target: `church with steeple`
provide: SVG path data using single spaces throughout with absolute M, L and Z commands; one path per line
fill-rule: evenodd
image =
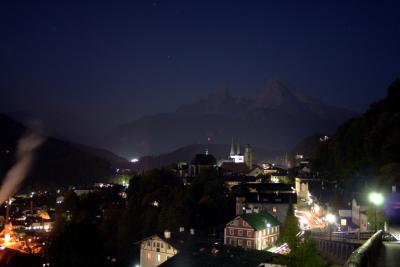
M 239 142 L 237 145 L 237 149 L 235 152 L 235 146 L 233 140 L 232 138 L 232 140 L 230 152 L 229 158 L 233 160 L 234 163 L 243 163 L 244 161 L 244 156 L 240 151 L 240 146 Z
M 241 152 L 241 145 L 238 143 L 235 144 L 234 140 L 232 138 L 232 141 L 229 154 L 228 159 L 223 159 L 218 162 L 218 166 L 222 166 L 222 163 L 226 165 L 230 163 L 231 164 L 246 165 L 248 169 L 252 169 L 253 168 L 254 160 L 254 153 L 253 149 L 250 145 L 246 145 L 244 149 L 244 153 Z

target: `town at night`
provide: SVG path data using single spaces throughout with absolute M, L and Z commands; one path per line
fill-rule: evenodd
M 400 1 L 342 1 L 174 0 L 92 1 L 4 0 L 0 5 L 0 267 L 197 267 L 394 267 L 400 264 Z

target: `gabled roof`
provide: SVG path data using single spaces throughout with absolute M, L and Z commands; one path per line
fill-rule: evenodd
M 293 191 L 293 188 L 291 188 L 295 186 L 291 184 L 277 183 L 248 183 L 246 184 L 242 184 L 232 188 L 234 190 L 241 188 L 243 189 L 254 190 L 259 193 L 264 193 L 280 191 Z
M 180 253 L 164 262 L 159 267 L 188 267 L 221 266 L 241 267 L 254 266 L 263 266 L 264 263 L 272 262 L 272 258 L 282 258 L 283 256 L 279 254 L 266 251 L 256 250 L 246 250 L 242 248 L 211 244 L 198 244 L 192 249 L 194 250 L 187 253 Z
M 244 220 L 252 227 L 256 230 L 262 230 L 267 228 L 267 224 L 269 224 L 272 226 L 276 226 L 280 224 L 278 220 L 272 215 L 266 211 L 261 211 L 263 212 L 255 213 L 256 212 L 245 214 L 239 216 Z
M 187 248 L 191 247 L 193 243 L 196 239 L 197 238 L 195 235 L 191 235 L 190 233 L 186 231 L 182 232 L 175 231 L 171 233 L 171 237 L 167 239 L 165 238 L 163 233 L 160 233 L 154 234 L 139 241 L 138 243 L 141 243 L 150 239 L 158 239 L 163 241 L 180 251 Z
M 241 195 L 245 198 L 245 203 L 267 203 L 265 204 L 272 203 L 280 203 L 282 204 L 297 203 L 297 197 L 296 193 L 277 193 L 279 194 L 273 193 L 246 193 Z
M 223 172 L 241 173 L 243 173 L 243 174 L 248 172 L 248 166 L 244 163 L 225 162 L 224 162 L 220 165 L 220 167 Z

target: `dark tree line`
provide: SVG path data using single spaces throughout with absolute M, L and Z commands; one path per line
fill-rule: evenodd
M 318 170 L 328 176 L 333 176 L 340 179 L 345 184 L 351 184 L 357 181 L 364 180 L 371 180 L 378 185 L 389 185 L 400 180 L 400 80 L 398 79 L 392 83 L 388 89 L 388 93 L 386 98 L 380 101 L 373 103 L 367 111 L 359 117 L 350 120 L 343 124 L 329 140 L 320 144 L 313 156 L 313 166 Z
M 105 199 L 104 195 L 92 194 L 80 198 L 71 191 L 66 196 L 64 202 L 56 211 L 56 227 L 50 251 L 51 260 L 57 266 L 131 266 L 139 261 L 138 248 L 137 242 L 147 236 L 166 229 L 175 230 L 181 226 L 186 228 L 207 229 L 224 224 L 234 216 L 234 199 L 229 193 L 218 173 L 211 171 L 193 179 L 190 185 L 184 186 L 181 179 L 172 172 L 164 169 L 155 169 L 138 176 L 132 177 L 127 193 L 127 199 L 121 202 L 121 198 L 116 194 L 114 200 L 111 196 Z M 85 263 L 79 265 L 76 262 Z

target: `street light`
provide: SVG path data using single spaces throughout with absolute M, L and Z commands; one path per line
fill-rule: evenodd
M 325 218 L 328 223 L 329 229 L 329 237 L 331 241 L 332 238 L 332 224 L 335 223 L 336 219 L 335 215 L 331 214 L 327 214 Z
M 384 198 L 382 194 L 381 193 L 373 192 L 369 194 L 369 200 L 375 207 L 374 206 L 375 211 L 374 218 L 374 227 L 375 233 L 377 230 L 377 207 L 383 204 L 384 202 Z

